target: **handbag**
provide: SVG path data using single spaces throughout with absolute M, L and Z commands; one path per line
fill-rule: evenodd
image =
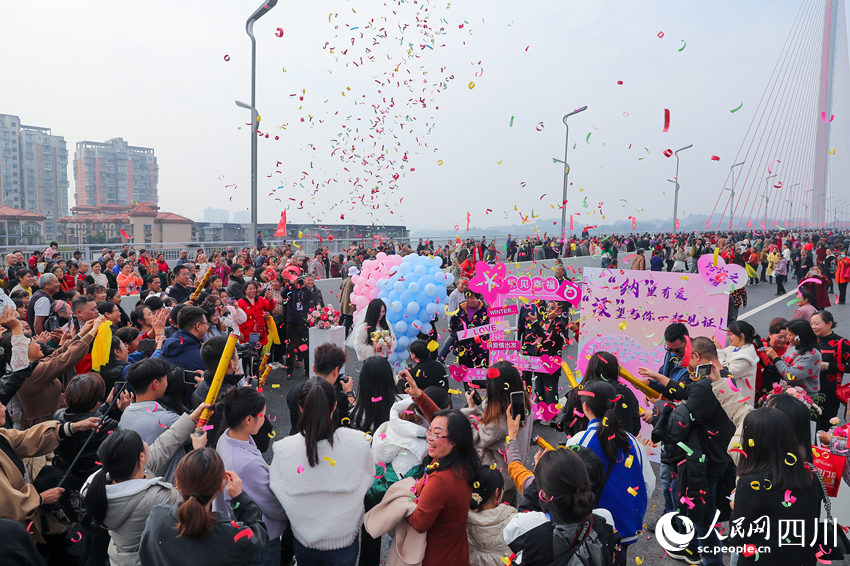
M 823 554 L 831 561 L 843 560 L 845 556 L 850 555 L 850 541 L 841 526 L 839 525 L 835 528 L 836 538 L 833 545 L 823 545 L 825 550 L 830 551 Z M 831 511 L 831 502 L 820 474 L 816 469 L 812 469 L 813 474 L 817 479 L 824 496 L 824 507 L 827 519 L 827 524 L 832 523 L 834 520 Z

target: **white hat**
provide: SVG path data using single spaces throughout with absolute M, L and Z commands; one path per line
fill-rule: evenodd
M 360 270 L 355 266 L 353 266 L 348 269 L 348 276 L 350 277 L 356 275 L 360 273 Z

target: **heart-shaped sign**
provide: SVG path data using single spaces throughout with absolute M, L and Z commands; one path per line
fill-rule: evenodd
M 747 284 L 749 279 L 747 274 L 745 268 L 735 264 L 727 265 L 723 259 L 718 256 L 716 265 L 714 265 L 714 254 L 704 254 L 698 260 L 698 270 L 705 290 L 708 295 L 712 295 L 724 293 L 728 294 L 734 290 L 742 288 Z
M 466 381 L 466 376 L 468 372 L 468 368 L 464 366 L 456 365 L 450 365 L 449 370 L 451 377 L 457 381 L 457 382 L 462 383 Z
M 545 355 L 540 356 L 540 360 L 543 365 L 546 372 L 550 374 L 555 372 L 561 367 L 562 359 L 558 356 L 543 354 Z
M 546 421 L 550 421 L 556 417 L 559 411 L 554 403 L 550 404 L 543 402 L 538 402 L 533 406 L 535 418 Z

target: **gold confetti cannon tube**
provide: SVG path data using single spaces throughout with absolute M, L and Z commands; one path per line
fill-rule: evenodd
M 538 435 L 533 438 L 533 442 L 538 445 L 541 449 L 550 451 L 555 449 L 551 444 L 546 441 L 543 437 Z
M 211 384 L 208 393 L 204 402 L 210 405 L 214 405 L 220 391 L 221 386 L 235 349 L 238 337 L 235 333 L 231 333 L 228 337 L 223 353 L 218 365 Z M 202 413 L 197 425 L 196 430 L 200 430 L 207 424 L 212 413 L 211 409 L 207 408 Z
M 619 372 L 619 376 L 631 384 L 640 391 L 648 398 L 655 400 L 659 399 L 662 396 L 656 391 L 636 378 L 624 368 L 620 365 Z
M 264 371 L 263 371 L 259 380 L 258 388 L 261 389 L 263 388 L 265 384 L 269 374 L 271 370 L 271 368 L 267 366 Z
M 197 300 L 201 292 L 209 280 L 212 275 L 214 270 L 214 266 L 209 266 L 206 272 L 202 278 L 198 283 L 190 298 L 191 301 Z
M 262 376 L 270 358 L 270 352 L 266 352 L 263 356 L 262 360 L 259 366 L 258 373 L 259 376 Z

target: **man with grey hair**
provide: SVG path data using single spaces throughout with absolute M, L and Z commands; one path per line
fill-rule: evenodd
M 38 277 L 38 283 L 39 289 L 33 294 L 28 306 L 27 312 L 28 322 L 34 334 L 39 334 L 45 330 L 44 323 L 50 315 L 52 305 L 54 300 L 53 297 L 60 289 L 60 284 L 58 278 L 51 273 L 45 273 Z

